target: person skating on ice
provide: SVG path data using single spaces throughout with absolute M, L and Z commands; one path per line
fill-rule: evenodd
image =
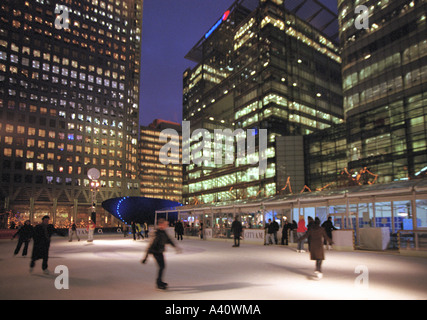
M 325 258 L 323 244 L 325 238 L 328 243 L 332 244 L 332 240 L 328 236 L 324 228 L 320 227 L 320 219 L 316 217 L 313 225 L 303 236 L 298 239 L 298 242 L 301 242 L 308 238 L 310 243 L 309 242 L 310 259 L 315 261 L 315 274 L 317 277 L 319 279 L 323 277 L 322 269 L 321 268 L 322 262 Z
M 149 254 L 152 254 L 156 261 L 159 267 L 158 272 L 158 276 L 156 280 L 156 284 L 158 289 L 165 290 L 168 284 L 162 281 L 163 274 L 165 267 L 164 253 L 166 244 L 172 245 L 176 250 L 180 254 L 181 250 L 171 239 L 168 235 L 166 231 L 168 226 L 168 222 L 164 219 L 160 219 L 158 223 L 158 227 L 155 233 L 155 235 L 150 245 L 149 245 L 144 258 L 141 262 L 145 264 L 148 258 Z

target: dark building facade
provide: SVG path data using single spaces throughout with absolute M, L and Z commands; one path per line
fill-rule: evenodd
M 137 179 L 137 149 L 139 109 L 140 56 L 142 16 L 142 0 L 109 0 L 19 1 L 3 0 L 0 5 L 0 164 L 0 204 L 2 210 L 11 211 L 16 219 L 29 219 L 36 222 L 45 214 L 49 214 L 57 225 L 64 226 L 71 222 L 82 223 L 86 222 L 93 203 L 91 196 L 91 182 L 86 173 L 91 167 L 100 171 L 99 188 L 95 202 L 99 203 L 111 197 L 139 195 L 139 183 Z M 111 225 L 111 218 L 106 215 L 96 220 L 98 224 Z
M 268 161 L 266 173 L 258 174 L 257 168 L 246 163 L 207 165 L 198 166 L 192 163 L 184 166 L 184 203 L 206 203 L 229 200 L 272 196 L 283 191 L 288 177 L 299 182 L 293 188 L 298 189 L 304 187 L 304 169 L 302 137 L 318 130 L 325 129 L 343 121 L 340 56 L 338 45 L 311 24 L 298 17 L 296 13 L 287 9 L 283 1 L 236 1 L 218 21 L 190 51 L 185 57 L 196 62 L 196 66 L 184 72 L 183 107 L 183 119 L 190 122 L 192 130 L 203 128 L 212 132 L 216 129 L 267 129 L 268 135 L 267 157 Z M 191 148 L 197 148 L 199 142 L 191 141 Z M 293 153 L 287 148 L 293 144 Z M 332 16 L 328 24 L 338 17 Z M 319 6 L 319 12 L 327 10 Z
M 348 153 L 348 169 L 358 171 L 365 168 L 378 175 L 378 182 L 383 183 L 417 177 L 427 165 L 427 19 L 427 2 L 419 0 L 404 0 L 360 1 L 338 0 L 340 29 L 340 40 L 342 48 L 342 56 L 344 107 L 347 125 Z M 355 7 L 363 4 L 368 10 L 366 25 L 360 25 L 363 16 L 355 13 Z

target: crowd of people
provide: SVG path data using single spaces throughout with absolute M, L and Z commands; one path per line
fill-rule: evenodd
M 289 233 L 296 229 L 297 241 L 297 253 L 305 252 L 304 247 L 305 240 L 308 240 L 308 249 L 310 253 L 310 259 L 315 261 L 315 274 L 317 278 L 322 278 L 322 272 L 321 268 L 322 262 L 325 258 L 324 251 L 324 247 L 330 249 L 332 242 L 332 231 L 336 230 L 330 216 L 322 225 L 319 218 L 308 217 L 308 222 L 306 226 L 303 215 L 296 224 L 296 221 L 289 222 L 285 220 L 282 227 L 281 245 L 289 245 Z M 24 224 L 13 236 L 12 240 L 18 236 L 18 242 L 14 252 L 14 256 L 18 254 L 23 246 L 22 256 L 26 256 L 28 252 L 29 243 L 32 238 L 33 241 L 33 250 L 31 255 L 30 268 L 31 273 L 37 260 L 42 260 L 42 268 L 43 272 L 48 274 L 48 260 L 51 236 L 56 233 L 61 236 L 66 236 L 66 232 L 56 228 L 49 223 L 50 217 L 45 215 L 40 223 L 33 227 L 28 219 Z M 145 264 L 150 254 L 154 257 L 158 266 L 158 275 L 156 280 L 157 288 L 163 290 L 167 289 L 167 284 L 162 279 L 165 267 L 165 262 L 163 253 L 165 249 L 165 245 L 169 244 L 176 248 L 177 252 L 181 252 L 180 248 L 169 236 L 166 231 L 169 226 L 169 222 L 163 219 L 159 219 L 157 228 L 147 249 L 145 256 L 141 262 Z M 278 244 L 278 238 L 277 234 L 280 229 L 278 222 L 269 220 L 265 227 L 265 245 L 269 245 Z M 131 222 L 131 229 L 134 240 L 148 238 L 149 229 L 146 222 L 142 227 L 139 223 Z M 242 224 L 236 216 L 231 226 L 231 233 L 233 234 L 234 242 L 233 247 L 239 247 L 242 236 L 243 229 Z M 183 240 L 184 226 L 182 220 L 177 220 L 174 226 L 175 236 L 179 242 Z M 74 236 L 80 241 L 76 225 L 72 224 L 68 232 L 69 241 L 71 242 Z M 93 241 L 93 233 L 96 224 L 90 221 L 87 227 L 89 242 Z M 203 225 L 201 224 L 199 230 L 203 240 Z M 125 237 L 129 230 L 124 230 Z

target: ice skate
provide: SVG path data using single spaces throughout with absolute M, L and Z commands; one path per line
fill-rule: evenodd
M 158 289 L 156 290 L 160 290 L 163 291 L 167 289 L 167 283 L 166 285 L 163 283 L 159 283 L 160 284 L 157 284 L 156 288 Z

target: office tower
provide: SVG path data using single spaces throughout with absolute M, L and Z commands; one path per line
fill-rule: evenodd
M 139 147 L 140 175 L 140 195 L 144 197 L 170 200 L 178 202 L 182 202 L 182 178 L 181 149 L 177 159 L 175 159 L 178 163 L 163 164 L 160 160 L 159 154 L 162 147 L 166 145 L 166 141 L 160 139 L 161 132 L 166 129 L 174 129 L 179 136 L 179 149 L 182 142 L 181 129 L 181 124 L 159 119 L 155 119 L 149 126 L 141 126 L 140 131 Z M 169 144 L 174 142 L 169 139 Z M 174 157 L 170 156 L 171 161 Z
M 48 0 L 24 1 L 3 0 L 0 6 L 0 135 L 1 139 L 0 158 L 0 204 L 2 209 L 11 210 L 22 218 L 39 222 L 42 215 L 48 214 L 57 225 L 63 226 L 71 222 L 86 222 L 94 202 L 101 213 L 100 203 L 110 197 L 139 195 L 139 183 L 137 179 L 137 155 L 140 59 L 142 12 L 142 0 L 118 0 L 52 1 Z M 92 201 L 91 182 L 86 173 L 92 168 L 96 168 L 100 173 L 95 201 Z M 111 218 L 107 216 L 98 219 L 97 224 L 111 224 Z
M 324 26 L 329 25 L 338 18 L 317 2 L 318 12 L 305 21 L 296 14 L 306 1 L 301 1 L 299 6 L 291 11 L 287 9 L 283 1 L 235 1 L 215 24 L 190 51 L 186 57 L 197 64 L 183 73 L 183 119 L 190 122 L 192 132 L 197 129 L 206 129 L 213 133 L 215 129 L 243 129 L 247 135 L 252 128 L 255 135 L 262 129 L 267 129 L 268 135 L 267 144 L 267 168 L 265 173 L 259 174 L 258 168 L 246 160 L 231 164 L 216 164 L 212 161 L 199 165 L 192 162 L 184 166 L 184 203 L 206 203 L 271 196 L 283 192 L 290 192 L 285 188 L 289 179 L 294 182 L 293 188 L 298 191 L 304 187 L 304 161 L 303 136 L 342 122 L 343 118 L 339 47 L 330 36 L 323 33 L 312 24 L 318 14 L 323 13 L 331 15 L 327 22 L 323 21 Z M 191 150 L 195 150 L 201 145 L 195 136 L 191 143 Z M 183 150 L 189 141 L 183 140 Z
M 349 168 L 357 172 L 365 168 L 378 176 L 378 182 L 382 183 L 418 177 L 427 164 L 427 92 L 427 2 L 419 0 L 394 0 L 368 1 L 338 0 L 342 54 L 344 109 L 348 128 L 347 136 L 348 140 Z

